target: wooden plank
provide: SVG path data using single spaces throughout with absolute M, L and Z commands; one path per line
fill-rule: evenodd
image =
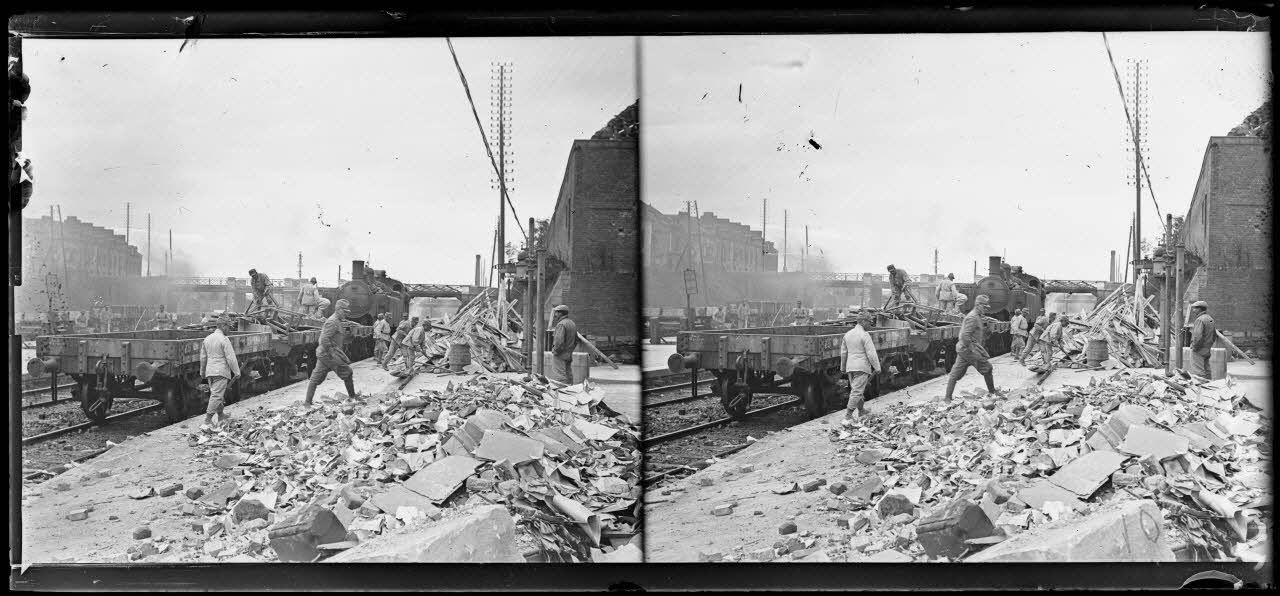
M 618 365 L 599 350 L 579 332 L 577 336 L 580 342 L 582 342 L 588 349 L 591 352 L 597 356 L 604 359 L 613 369 L 619 369 Z
M 1239 356 L 1247 360 L 1251 365 L 1255 364 L 1254 360 L 1237 347 L 1232 341 L 1219 331 L 1215 330 L 1216 336 L 1221 339 Z

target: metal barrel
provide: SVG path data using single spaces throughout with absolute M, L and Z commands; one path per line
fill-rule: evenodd
M 576 352 L 572 354 L 571 369 L 575 383 L 581 382 L 589 378 L 592 361 L 592 354 Z
M 1109 358 L 1109 348 L 1106 339 L 1090 339 L 1087 344 L 1086 349 L 1086 363 L 1091 366 L 1097 366 Z
M 463 368 L 471 363 L 471 353 L 469 343 L 463 342 L 454 342 L 450 347 L 448 358 L 450 369 L 454 371 L 461 371 Z
M 1227 361 L 1227 352 L 1226 348 L 1216 348 L 1211 348 L 1209 362 L 1209 371 L 1211 380 L 1218 380 L 1226 377 Z

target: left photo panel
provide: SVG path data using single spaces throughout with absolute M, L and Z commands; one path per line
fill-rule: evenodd
M 10 544 L 15 564 L 153 564 L 380 562 L 640 562 L 642 558 L 638 249 L 639 139 L 636 40 L 630 37 L 297 39 L 10 39 L 10 180 L 23 186 L 23 210 L 10 223 L 11 327 L 21 338 L 20 355 L 11 341 L 10 415 L 10 444 L 21 456 L 21 545 Z

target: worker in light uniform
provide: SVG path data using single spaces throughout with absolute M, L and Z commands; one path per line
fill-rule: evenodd
M 1056 349 L 1061 349 L 1065 354 L 1066 350 L 1064 343 L 1064 331 L 1068 323 L 1068 317 L 1065 315 L 1055 317 L 1051 316 L 1051 322 L 1039 339 L 1044 365 L 1046 368 L 1051 365 L 1052 356 Z
M 391 338 L 391 329 L 390 324 L 387 319 L 390 313 L 379 313 L 373 327 L 373 333 L 375 341 L 375 359 L 380 363 L 388 349 Z
M 987 295 L 981 294 L 975 297 L 975 307 L 963 319 L 956 347 L 956 359 L 949 377 L 944 399 L 949 402 L 952 398 L 956 384 L 965 374 L 971 365 L 984 377 L 988 391 L 992 394 L 999 395 L 992 376 L 993 370 L 988 360 L 989 355 L 984 345 L 984 330 L 983 319 L 990 300 Z
M 155 330 L 172 329 L 176 327 L 176 316 L 166 311 L 165 306 L 162 304 L 157 306 L 157 312 L 155 316 L 154 327 Z
M 316 278 L 312 277 L 309 281 L 300 286 L 298 299 L 301 306 L 301 311 L 305 316 L 318 318 L 322 315 L 317 307 L 320 299 Z
M 865 390 L 870 380 L 880 372 L 880 363 L 873 339 L 866 330 L 872 320 L 870 313 L 860 312 L 857 316 L 857 324 L 845 334 L 841 343 L 841 355 L 842 369 L 848 377 L 850 389 L 843 425 L 850 426 L 864 415 Z
M 1051 320 L 1047 313 L 1036 318 L 1029 333 L 1026 345 L 1018 356 L 1018 362 L 1024 366 L 1026 358 L 1032 354 L 1039 345 L 1039 338 L 1050 323 Z
M 353 373 L 350 367 L 350 361 L 342 346 L 342 325 L 348 315 L 349 301 L 340 298 L 335 305 L 335 312 L 327 319 L 322 327 L 316 352 L 316 363 L 309 380 L 303 406 L 311 407 L 316 389 L 326 378 L 330 371 L 335 372 L 345 385 L 348 397 L 353 398 L 358 397 L 353 381 Z
M 246 312 L 256 306 L 266 306 L 268 302 L 274 303 L 274 299 L 270 298 L 271 288 L 271 284 L 267 275 L 257 272 L 256 269 L 249 269 L 251 287 L 253 292 L 254 298 Z
M 418 317 L 413 317 L 410 319 L 407 313 L 403 315 L 403 319 L 398 325 L 391 339 L 389 349 L 379 365 L 386 371 L 389 364 L 394 358 L 401 346 L 401 343 L 408 334 L 410 330 L 418 324 Z
M 916 299 L 911 291 L 909 279 L 905 270 L 900 269 L 891 264 L 887 266 L 892 293 L 890 305 L 895 306 L 908 302 L 915 303 Z
M 577 330 L 576 323 L 569 318 L 569 308 L 565 305 L 558 305 L 553 310 L 553 318 L 551 324 L 553 329 L 552 352 L 553 370 L 564 382 L 570 384 L 574 383 L 571 364 L 572 356 L 578 344 Z
M 955 311 L 956 291 L 954 283 L 954 274 L 949 273 L 946 279 L 939 282 L 936 290 L 936 294 L 940 307 L 944 312 L 949 313 Z
M 1016 356 L 1021 354 L 1026 344 L 1028 337 L 1028 320 L 1029 310 L 1026 308 L 1016 311 L 1015 315 L 1010 321 L 1010 326 L 1012 337 L 1010 353 Z
M 1211 350 L 1217 339 L 1216 323 L 1207 311 L 1207 303 L 1203 301 L 1195 301 L 1191 306 L 1192 329 L 1191 340 L 1191 352 L 1190 373 L 1207 378 L 1211 376 L 1209 365 Z
M 405 363 L 405 369 L 406 373 L 412 370 L 416 363 L 416 359 L 419 354 L 426 356 L 426 346 L 427 330 L 430 326 L 429 319 L 424 319 L 418 324 L 412 327 L 405 337 L 401 345 L 402 353 Z
M 227 420 L 223 411 L 225 403 L 225 394 L 228 388 L 240 375 L 240 370 L 237 357 L 230 341 L 225 334 L 233 328 L 231 318 L 218 318 L 215 330 L 203 340 L 201 347 L 200 356 L 201 377 L 205 378 L 210 388 L 210 395 L 205 417 L 201 430 L 210 430 L 214 425 L 213 415 L 218 415 L 217 426 L 224 426 Z

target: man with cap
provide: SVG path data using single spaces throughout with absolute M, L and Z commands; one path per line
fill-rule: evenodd
M 358 397 L 353 382 L 353 374 L 349 365 L 350 361 L 342 347 L 342 324 L 348 315 L 349 301 L 340 298 L 335 305 L 335 311 L 325 322 L 320 332 L 319 343 L 316 349 L 316 363 L 308 384 L 303 406 L 311 407 L 316 389 L 326 378 L 331 370 L 345 383 L 348 397 L 353 398 Z
M 1064 332 L 1068 324 L 1068 317 L 1065 313 L 1061 316 L 1056 316 L 1056 313 L 1052 313 L 1050 317 L 1050 324 L 1043 333 L 1040 339 L 1040 347 L 1043 357 L 1044 366 L 1047 368 L 1051 363 L 1052 355 L 1056 349 L 1062 349 L 1065 354 L 1066 350 L 1064 343 Z
M 857 314 L 857 324 L 844 335 L 841 344 L 841 352 L 842 370 L 847 373 L 850 389 L 843 425 L 849 426 L 864 415 L 865 390 L 871 378 L 880 373 L 880 363 L 873 340 L 865 328 L 870 325 L 872 317 L 870 313 L 863 311 Z
M 301 285 L 299 292 L 299 302 L 303 314 L 310 317 L 319 317 L 321 315 L 317 307 L 320 299 L 316 278 L 312 277 L 309 281 Z
M 386 371 L 389 363 L 394 359 L 396 354 L 402 346 L 401 343 L 408 334 L 418 324 L 418 317 L 409 318 L 409 314 L 405 313 L 402 320 L 398 325 L 391 339 L 389 349 L 379 365 Z
M 956 291 L 954 283 L 954 274 L 949 273 L 946 278 L 940 281 L 936 289 L 936 294 L 940 307 L 944 312 L 949 313 L 955 311 Z
M 1016 356 L 1021 354 L 1025 347 L 1028 337 L 1028 321 L 1029 311 L 1026 307 L 1015 312 L 1015 316 L 1010 321 L 1010 326 L 1012 337 L 1010 353 Z
M 917 302 L 911 291 L 909 285 L 909 280 L 905 271 L 891 264 L 887 266 L 889 274 L 892 291 L 891 302 L 894 306 L 901 305 L 904 301 Z
M 974 309 L 964 317 L 956 347 L 956 359 L 949 377 L 944 400 L 950 402 L 952 398 L 957 381 L 963 377 L 970 366 L 975 367 L 985 380 L 988 391 L 993 394 L 998 394 L 992 375 L 993 368 L 988 361 L 989 355 L 984 346 L 984 331 L 983 318 L 990 299 L 986 294 L 976 295 Z
M 174 314 L 166 312 L 165 305 L 161 304 L 157 306 L 157 311 L 155 318 L 154 329 L 158 330 L 171 329 L 176 328 L 176 317 Z
M 1197 301 L 1191 304 L 1192 330 L 1190 346 L 1191 350 L 1191 373 L 1206 378 L 1210 377 L 1209 362 L 1211 350 L 1215 343 L 1217 334 L 1215 320 L 1207 313 L 1208 305 L 1203 301 Z
M 1051 319 L 1047 314 L 1042 314 L 1035 320 L 1029 335 L 1026 345 L 1018 356 L 1018 362 L 1025 367 L 1025 360 L 1039 345 L 1039 338 L 1050 323 Z
M 217 328 L 202 341 L 200 353 L 200 369 L 201 377 L 207 380 L 210 390 L 210 395 L 205 417 L 201 430 L 209 430 L 213 425 L 213 415 L 218 414 L 218 425 L 224 425 L 227 419 L 224 414 L 225 396 L 228 386 L 240 376 L 240 370 L 235 350 L 225 333 L 232 328 L 232 318 L 219 316 L 216 320 Z
M 427 351 L 426 344 L 427 332 L 431 324 L 429 319 L 424 319 L 419 323 L 414 325 L 406 335 L 401 346 L 402 351 L 401 353 L 405 362 L 405 372 L 408 373 L 415 365 L 417 356 L 421 354 L 425 356 Z M 414 321 L 418 320 L 415 316 Z
M 373 333 L 375 341 L 375 358 L 380 364 L 388 348 L 391 337 L 391 328 L 387 318 L 390 313 L 378 313 L 377 318 L 373 326 Z
M 553 318 L 551 322 L 553 329 L 553 335 L 551 348 L 553 368 L 556 374 L 569 384 L 574 384 L 571 363 L 573 353 L 578 344 L 577 330 L 576 323 L 569 318 L 569 308 L 565 305 L 558 305 L 553 310 Z
M 250 306 L 250 310 L 254 305 L 265 306 L 267 301 L 270 297 L 271 284 L 269 278 L 265 274 L 259 273 L 254 269 L 250 269 L 249 272 L 251 287 L 254 295 L 254 299 Z

